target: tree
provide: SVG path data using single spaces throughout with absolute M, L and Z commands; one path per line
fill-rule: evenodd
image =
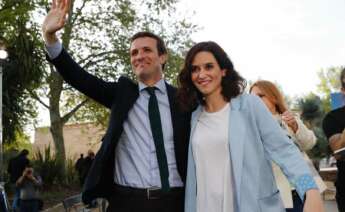
M 327 69 L 326 70 L 322 69 L 318 72 L 318 76 L 320 80 L 320 82 L 317 87 L 322 99 L 322 104 L 326 112 L 330 111 L 331 109 L 330 98 L 330 94 L 333 92 L 339 92 L 341 87 L 340 78 L 340 76 L 341 70 L 345 68 L 344 66 L 340 66 L 338 67 L 331 67 Z
M 164 75 L 169 79 L 174 79 L 182 63 L 182 54 L 192 43 L 190 36 L 195 31 L 196 27 L 184 19 L 178 20 L 175 16 L 175 10 L 176 0 L 135 0 L 131 1 L 127 0 L 110 1 L 90 0 L 72 0 L 67 22 L 62 33 L 62 42 L 65 49 L 70 52 L 78 63 L 85 69 L 99 77 L 106 80 L 116 80 L 120 75 L 126 74 L 134 77 L 131 71 L 128 52 L 129 48 L 129 37 L 138 31 L 143 30 L 153 31 L 158 34 L 163 35 L 163 39 L 166 40 L 170 48 L 170 58 Z M 52 66 L 48 66 L 47 76 L 45 76 L 45 83 L 40 90 L 34 93 L 34 97 L 43 105 L 49 109 L 51 125 L 50 129 L 53 137 L 57 156 L 65 160 L 65 154 L 63 134 L 63 125 L 67 123 L 74 115 L 74 121 L 96 120 L 106 123 L 107 112 L 96 103 L 87 99 L 86 97 L 76 92 L 70 87 L 64 83 L 60 75 L 56 72 Z M 44 15 L 48 6 L 47 1 L 42 0 L 40 1 L 36 0 L 40 6 L 36 8 L 37 12 Z M 46 103 L 42 97 L 46 95 L 50 103 Z M 166 17 L 175 17 L 170 20 Z M 77 114 L 78 110 L 83 112 Z
M 28 140 L 28 137 L 24 135 L 23 130 L 24 126 L 30 123 L 37 116 L 35 103 L 30 96 L 30 91 L 36 89 L 40 84 L 41 80 L 41 76 L 44 70 L 41 65 L 43 62 L 44 54 L 39 50 L 42 49 L 42 43 L 39 38 L 40 32 L 36 23 L 30 20 L 30 14 L 34 8 L 34 4 L 29 1 L 22 1 L 5 0 L 0 3 L 0 29 L 2 38 L 0 40 L 5 43 L 9 57 L 3 64 L 3 117 L 3 135 L 4 143 L 8 145 L 14 142 L 25 139 Z
M 312 129 L 317 139 L 316 145 L 308 152 L 312 158 L 319 159 L 324 157 L 330 155 L 330 151 L 329 151 L 327 139 L 324 134 L 322 130 L 322 121 L 324 117 L 325 113 L 322 103 L 322 100 L 316 95 L 312 93 L 304 97 L 297 100 L 297 105 L 301 113 L 301 118 L 308 127 L 308 128 Z

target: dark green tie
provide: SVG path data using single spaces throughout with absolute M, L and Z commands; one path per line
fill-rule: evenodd
M 160 115 L 157 98 L 155 94 L 155 91 L 156 87 L 147 87 L 146 89 L 150 95 L 148 107 L 149 115 L 150 122 L 153 139 L 155 144 L 156 152 L 157 159 L 159 168 L 162 187 L 163 192 L 164 191 L 169 191 L 169 173 L 167 159 L 164 146 L 164 142 L 162 128 L 161 120 Z

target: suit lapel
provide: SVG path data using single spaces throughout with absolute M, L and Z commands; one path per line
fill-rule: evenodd
M 122 80 L 120 81 L 124 84 L 120 87 L 124 89 L 119 89 L 119 93 L 122 97 L 121 100 L 121 113 L 125 114 L 126 116 L 128 115 L 128 111 L 131 109 L 138 98 L 139 96 L 139 91 L 138 84 L 127 78 L 125 78 Z M 126 92 L 122 92 L 125 90 L 126 90 Z
M 230 154 L 233 174 L 234 178 L 235 188 L 236 197 L 238 206 L 240 205 L 241 189 L 241 184 L 243 165 L 243 160 L 244 142 L 245 129 L 243 117 L 243 113 L 241 112 L 240 103 L 240 97 L 231 100 L 231 108 L 229 116 L 229 138 Z

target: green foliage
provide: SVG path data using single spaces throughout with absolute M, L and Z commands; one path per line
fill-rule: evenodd
M 318 159 L 318 160 L 322 158 L 327 157 L 331 155 L 331 151 L 328 145 L 328 142 L 326 137 L 325 136 L 321 127 L 314 127 L 312 129 L 314 133 L 317 138 L 317 141 L 315 145 L 312 149 L 308 151 L 308 155 L 312 158 L 314 159 Z
M 22 132 L 17 131 L 14 135 L 15 141 L 16 142 L 8 142 L 4 144 L 4 150 L 9 152 L 16 151 L 20 151 L 24 149 L 30 150 L 28 151 L 31 152 L 32 148 L 32 144 L 30 143 L 30 139 L 27 135 Z
M 320 97 L 312 93 L 297 100 L 297 106 L 301 112 L 301 118 L 304 122 L 314 133 L 317 139 L 316 145 L 308 152 L 309 156 L 314 159 L 319 159 L 324 157 L 330 155 L 330 153 L 327 140 L 321 128 L 323 119 L 325 114 L 324 110 Z
M 41 176 L 44 183 L 44 184 L 49 185 L 53 185 L 54 183 L 63 182 L 65 176 L 63 176 L 61 171 L 63 168 L 61 161 L 61 159 L 57 158 L 52 152 L 50 146 L 48 146 L 48 147 L 44 149 L 44 153 L 39 151 L 34 155 L 32 163 L 33 163 L 35 169 Z
M 299 108 L 302 113 L 301 114 L 301 118 L 306 122 L 307 122 L 310 127 L 320 126 L 321 124 L 322 119 L 325 113 L 321 103 L 321 98 L 316 95 L 312 93 L 310 93 L 310 94 L 304 97 L 297 100 L 298 104 L 297 102 Z
M 3 67 L 3 124 L 4 128 L 3 135 L 4 143 L 15 142 L 23 133 L 23 127 L 31 122 L 37 116 L 35 102 L 30 97 L 30 92 L 40 85 L 41 78 L 43 71 L 42 64 L 44 60 L 44 55 L 41 50 L 42 44 L 40 37 L 40 33 L 37 24 L 30 19 L 30 14 L 34 8 L 34 3 L 31 1 L 23 1 L 3 0 L 0 4 L 0 30 L 1 34 L 0 41 L 6 45 L 6 50 L 8 53 L 8 59 L 1 64 Z
M 327 69 L 323 69 L 318 72 L 318 76 L 320 80 L 320 82 L 317 87 L 318 88 L 318 92 L 320 92 L 322 100 L 322 104 L 325 111 L 328 112 L 331 110 L 330 94 L 333 92 L 339 92 L 341 87 L 340 76 L 340 74 L 341 70 L 345 68 L 345 66 L 341 66 L 337 67 L 331 67 Z
M 70 186 L 71 185 L 77 185 L 78 183 L 78 174 L 75 168 L 75 160 L 70 158 L 68 158 L 66 162 L 65 180 L 64 181 L 65 184 Z
M 69 185 L 69 186 L 78 184 L 78 175 L 75 169 L 74 164 L 74 159 L 70 158 L 66 160 L 65 167 L 65 172 L 60 172 L 63 168 L 63 164 L 60 159 L 55 156 L 57 155 L 53 153 L 50 146 L 49 146 L 44 149 L 43 153 L 39 151 L 33 156 L 32 162 L 34 165 L 35 169 L 41 176 L 46 187 L 50 187 L 53 185 Z

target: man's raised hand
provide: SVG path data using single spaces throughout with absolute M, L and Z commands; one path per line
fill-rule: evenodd
M 47 45 L 52 44 L 57 41 L 57 38 L 55 33 L 63 27 L 65 23 L 67 14 L 69 9 L 70 1 L 71 0 L 53 0 L 52 3 L 51 8 L 46 17 L 42 25 L 43 36 L 46 43 Z

